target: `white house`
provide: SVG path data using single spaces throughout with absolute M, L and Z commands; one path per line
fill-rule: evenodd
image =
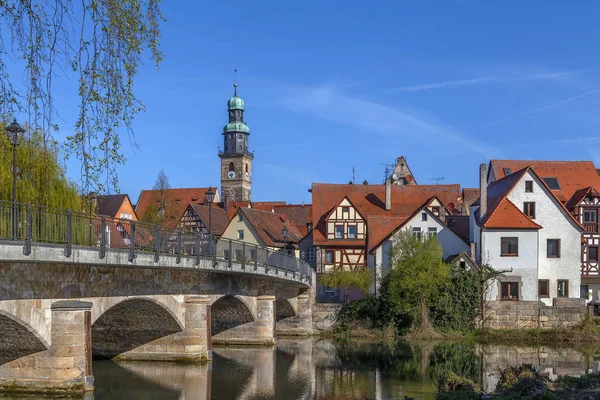
M 436 236 L 441 245 L 444 259 L 453 259 L 462 254 L 466 254 L 470 249 L 470 245 L 446 225 L 433 210 L 443 209 L 443 204 L 434 196 L 426 204 L 419 208 L 410 216 L 406 218 L 398 218 L 394 221 L 388 217 L 379 221 L 375 218 L 369 218 L 368 223 L 373 233 L 381 232 L 378 238 L 376 235 L 369 236 L 369 267 L 375 269 L 378 280 L 377 287 L 380 283 L 380 279 L 389 272 L 389 256 L 391 248 L 401 231 L 408 230 L 417 237 L 424 238 L 432 235 Z M 387 229 L 378 226 L 376 224 L 387 224 Z
M 579 298 L 581 278 L 581 235 L 583 228 L 556 197 L 543 179 L 538 176 L 533 168 L 527 167 L 512 173 L 487 185 L 486 180 L 486 165 L 482 163 L 480 172 L 481 186 L 481 198 L 471 211 L 471 240 L 475 242 L 477 247 L 477 261 L 487 263 L 497 270 L 510 270 L 492 287 L 488 296 L 490 300 L 522 300 L 531 301 L 540 300 L 551 306 L 555 298 Z

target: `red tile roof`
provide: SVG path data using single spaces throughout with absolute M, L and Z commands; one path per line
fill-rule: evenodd
M 400 216 L 386 215 L 384 216 L 378 215 L 368 216 L 367 221 L 368 251 L 370 252 L 386 239 L 390 235 L 406 222 L 409 217 L 405 216 Z
M 258 210 L 250 208 L 240 208 L 239 211 L 243 213 L 247 220 L 252 226 L 261 239 L 267 246 L 274 247 L 283 247 L 284 239 L 282 233 L 284 225 L 288 228 L 288 235 L 285 240 L 288 243 L 297 243 L 304 237 L 301 233 L 288 218 L 283 215 L 277 214 L 271 212 Z
M 513 229 L 539 229 L 543 227 L 541 226 L 528 217 L 509 200 L 506 198 L 502 198 L 492 212 L 485 221 L 483 225 L 485 228 L 496 229 L 504 229 L 508 228 Z
M 355 206 L 357 210 L 367 221 L 367 234 L 380 235 L 378 231 L 372 232 L 368 224 L 369 217 L 382 216 L 388 216 L 407 217 L 411 215 L 428 201 L 435 196 L 447 207 L 452 203 L 456 208 L 460 194 L 460 188 L 459 184 L 451 185 L 410 185 L 406 186 L 392 185 L 391 211 L 385 211 L 385 185 L 324 184 L 318 183 L 312 183 L 313 211 L 313 244 L 318 245 L 326 244 L 331 245 L 336 243 L 332 240 L 327 240 L 325 236 L 325 219 L 335 207 L 339 205 L 345 197 Z M 359 245 L 364 245 L 364 241 L 357 241 Z
M 578 190 L 592 186 L 597 190 L 600 190 L 600 179 L 593 161 L 551 161 L 529 160 L 490 160 L 490 173 L 493 171 L 495 178 L 499 179 L 506 176 L 504 169 L 507 168 L 514 172 L 530 166 L 533 168 L 537 175 L 543 178 L 552 177 L 557 177 L 561 189 L 552 191 L 561 202 L 566 203 Z
M 270 202 L 251 202 L 251 205 L 253 209 L 261 210 L 264 211 L 273 212 L 274 207 L 277 206 L 286 205 L 286 201 L 272 201 Z
M 480 194 L 480 189 L 478 188 L 463 188 L 463 203 L 467 208 L 469 207 L 479 198 Z
M 204 201 L 206 192 L 210 188 L 181 188 L 179 189 L 171 189 L 163 190 L 164 194 L 164 199 L 168 205 L 166 206 L 167 214 L 165 220 L 165 224 L 170 227 L 175 227 L 189 204 L 200 204 Z M 136 207 L 136 213 L 141 220 L 146 212 L 152 205 L 158 207 L 160 200 L 161 190 L 143 190 L 140 194 Z M 218 191 L 219 189 L 212 189 Z
M 228 219 L 230 220 L 236 215 L 237 211 L 240 207 L 246 208 L 250 205 L 250 201 L 238 201 L 236 202 L 232 202 L 228 204 L 227 213 Z M 224 208 L 224 203 L 221 203 L 220 206 Z
M 308 229 L 308 224 L 312 224 L 312 204 L 306 205 L 280 205 L 274 207 L 274 212 L 278 214 L 285 215 L 298 229 L 304 238 L 309 232 Z

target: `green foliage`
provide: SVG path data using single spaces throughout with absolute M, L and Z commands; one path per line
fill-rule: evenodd
M 58 158 L 59 153 L 58 148 L 50 143 L 44 143 L 42 134 L 34 130 L 28 134 L 17 148 L 17 201 L 28 204 L 68 210 L 83 211 L 83 205 L 75 184 L 66 177 L 65 171 Z M 12 201 L 12 177 L 13 149 L 8 140 L 7 135 L 0 134 L 0 200 Z M 1 124 L 0 130 L 4 131 L 5 124 Z
M 547 380 L 530 364 L 515 366 L 510 366 L 504 369 L 498 371 L 498 383 L 495 391 L 503 394 L 508 397 L 525 398 L 537 398 L 547 391 Z
M 461 400 L 476 400 L 480 398 L 478 391 L 477 385 L 471 380 L 458 375 L 450 370 L 446 370 L 440 377 L 437 382 L 437 390 L 438 394 L 437 399 L 440 400 L 444 399 Z M 445 395 L 452 392 L 453 396 L 447 396 Z
M 423 240 L 417 238 L 408 231 L 403 231 L 391 250 L 390 255 L 391 271 L 383 280 L 381 292 L 383 301 L 396 314 L 407 314 L 415 321 L 415 326 L 424 329 L 429 329 L 430 325 L 428 309 L 435 293 L 442 289 L 448 279 L 450 268 L 442 260 L 442 248 L 435 236 L 430 236 Z
M 331 271 L 320 276 L 320 283 L 324 286 L 328 286 L 334 288 L 342 288 L 347 290 L 351 287 L 354 287 L 366 294 L 370 289 L 372 278 L 372 272 L 367 268 L 363 267 L 353 271 L 343 270 Z
M 480 302 L 480 293 L 478 289 L 478 283 L 479 277 L 476 272 L 468 269 L 464 269 L 454 263 L 451 267 L 449 278 L 440 289 L 438 292 L 433 295 L 431 303 L 430 315 L 434 326 L 439 329 L 446 330 L 458 330 L 471 329 L 475 328 L 475 320 L 479 314 Z
M 371 329 L 383 331 L 392 327 L 395 333 L 400 332 L 408 328 L 411 320 L 406 314 L 394 314 L 393 309 L 387 306 L 377 297 L 369 296 L 363 299 L 351 301 L 342 308 L 339 314 L 338 321 L 338 332 L 346 332 L 359 325 L 364 329 Z

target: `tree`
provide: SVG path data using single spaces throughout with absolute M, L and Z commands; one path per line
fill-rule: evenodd
M 410 329 L 411 333 L 416 336 L 427 337 L 435 336 L 435 332 L 431 324 L 429 313 L 431 299 L 442 286 L 447 282 L 449 275 L 449 266 L 442 261 L 443 254 L 441 246 L 435 236 L 429 236 L 423 239 L 417 237 L 407 230 L 400 232 L 393 245 L 390 252 L 390 259 L 391 271 L 384 279 L 382 286 L 382 300 L 398 314 L 408 313 L 413 319 Z
M 488 294 L 492 286 L 497 280 L 500 277 L 506 273 L 512 272 L 512 268 L 505 270 L 495 270 L 487 261 L 476 266 L 477 282 L 480 301 L 480 320 L 479 318 L 480 328 L 485 329 L 486 317 L 487 300 Z
M 330 271 L 320 276 L 320 281 L 322 285 L 331 287 L 332 288 L 340 288 L 345 289 L 347 300 L 349 297 L 349 291 L 352 286 L 367 294 L 370 288 L 372 275 L 368 268 L 364 267 L 359 267 L 356 271 L 344 270 Z
M 176 203 L 170 192 L 171 186 L 167 176 L 163 169 L 161 169 L 158 174 L 152 190 L 155 191 L 153 201 L 141 217 L 141 221 L 159 225 L 164 225 L 171 214 L 170 212 Z
M 136 145 L 132 124 L 137 113 L 143 110 L 143 105 L 134 92 L 134 82 L 139 67 L 148 56 L 158 65 L 162 58 L 159 46 L 160 31 L 159 23 L 164 21 L 159 5 L 160 0 L 83 0 L 76 2 L 69 0 L 0 1 L 0 19 L 5 35 L 0 36 L 0 116 L 26 112 L 33 127 L 41 132 L 43 144 L 54 143 L 53 132 L 58 130 L 59 113 L 54 104 L 55 79 L 61 76 L 78 82 L 77 92 L 80 99 L 74 133 L 66 138 L 63 148 L 82 161 L 82 185 L 86 193 L 95 189 L 102 192 L 118 185 L 115 167 L 125 161 L 121 151 L 121 129 L 128 134 L 131 144 Z M 7 60 L 13 60 L 14 70 L 24 71 L 24 77 L 10 75 Z M 8 47 L 3 40 L 10 40 Z
M 77 190 L 76 184 L 67 178 L 65 171 L 58 158 L 58 148 L 50 144 L 44 145 L 43 133 L 27 129 L 28 134 L 17 148 L 17 202 L 40 206 L 78 211 L 82 211 L 82 202 Z M 0 134 L 0 200 L 12 201 L 12 148 L 6 135 Z M 5 124 L 0 124 L 0 130 L 4 131 Z

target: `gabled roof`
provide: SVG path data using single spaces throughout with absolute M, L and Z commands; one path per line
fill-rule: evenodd
M 592 187 L 588 187 L 579 190 L 575 193 L 567 203 L 565 206 L 570 210 L 574 208 L 580 204 L 589 194 L 593 194 L 597 195 L 600 193 Z
M 182 214 L 187 208 L 189 204 L 202 204 L 206 196 L 205 194 L 209 188 L 182 188 L 178 189 L 167 189 L 162 191 L 167 205 L 167 214 L 165 217 L 166 225 L 173 227 L 178 223 Z M 161 190 L 143 190 L 140 194 L 136 208 L 136 212 L 139 218 L 143 217 L 145 212 L 152 206 L 158 207 L 160 202 L 161 194 Z M 214 189 L 217 193 L 215 196 L 215 202 L 218 201 L 218 189 Z
M 459 184 L 453 185 L 391 185 L 391 211 L 385 210 L 385 185 L 324 184 L 313 182 L 312 187 L 313 237 L 314 245 L 327 244 L 332 244 L 332 240 L 327 240 L 325 234 L 325 219 L 333 209 L 339 205 L 344 198 L 348 199 L 365 219 L 377 216 L 394 216 L 407 217 L 435 195 L 446 208 L 452 203 L 456 209 L 460 195 L 460 188 Z M 364 244 L 364 241 L 358 241 L 358 245 Z
M 463 199 L 463 203 L 467 208 L 469 207 L 479 198 L 480 194 L 480 189 L 478 188 L 463 188 L 463 196 L 462 194 Z
M 274 212 L 277 214 L 285 215 L 296 227 L 301 233 L 304 238 L 309 233 L 308 228 L 308 224 L 312 224 L 312 204 L 302 205 L 280 205 L 274 207 Z
M 467 252 L 468 251 L 462 251 L 462 252 L 458 254 L 450 255 L 444 259 L 444 262 L 448 264 L 452 264 L 453 263 L 458 259 L 462 257 L 464 257 L 469 265 L 470 268 L 475 268 L 475 264 L 472 259 Z
M 250 206 L 250 202 L 248 201 L 235 201 L 237 202 L 232 202 L 228 204 L 228 207 L 226 211 L 227 213 L 228 219 L 230 220 L 237 214 L 237 210 L 242 207 L 246 208 Z M 220 206 L 224 208 L 224 203 L 221 203 Z
M 283 215 L 277 214 L 271 212 L 258 210 L 250 208 L 240 208 L 238 212 L 243 213 L 247 221 L 254 229 L 259 237 L 267 246 L 274 247 L 283 247 L 284 241 L 282 233 L 284 225 L 288 228 L 288 235 L 285 240 L 286 243 L 297 243 L 304 237 L 294 224 Z
M 543 178 L 556 177 L 561 189 L 552 191 L 561 202 L 565 203 L 569 201 L 578 190 L 588 187 L 593 187 L 597 190 L 600 190 L 600 179 L 593 161 L 551 161 L 529 160 L 491 160 L 488 175 L 493 171 L 495 178 L 499 179 L 506 176 L 505 169 L 510 169 L 511 173 L 531 166 L 539 177 Z
M 215 236 L 221 236 L 228 224 L 229 220 L 227 213 L 224 209 L 220 207 L 212 206 L 212 210 L 210 210 L 210 224 L 211 234 Z M 209 205 L 190 204 L 189 207 L 191 207 L 200 220 L 205 225 L 208 230 L 209 226 Z
M 483 227 L 490 229 L 539 229 L 543 227 L 536 223 L 515 206 L 511 201 L 504 197 L 498 203 L 492 212 L 488 216 L 483 223 Z
M 286 205 L 286 201 L 271 201 L 269 202 L 251 202 L 251 207 L 254 209 L 271 212 L 274 212 L 274 208 L 275 206 L 279 206 Z
M 114 195 L 101 195 L 97 196 L 97 213 L 100 215 L 104 215 L 112 217 L 118 217 L 117 214 L 125 199 L 128 199 L 130 204 L 131 204 L 127 194 L 118 194 Z

